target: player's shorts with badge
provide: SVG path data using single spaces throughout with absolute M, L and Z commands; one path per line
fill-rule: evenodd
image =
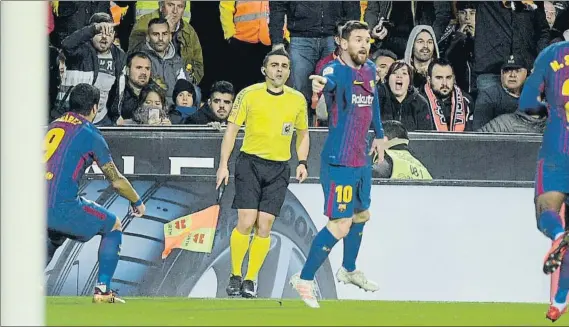
M 540 156 L 538 160 L 535 181 L 535 196 L 538 196 L 544 193 L 554 191 L 569 194 L 569 157 L 565 156 Z
M 61 234 L 68 238 L 82 242 L 86 242 L 96 235 L 102 235 L 111 231 L 116 223 L 116 216 L 105 208 L 92 201 L 80 198 L 76 201 L 72 201 L 65 203 L 56 204 L 53 208 L 48 208 L 48 230 L 52 233 Z
M 324 214 L 331 219 L 344 218 L 348 218 L 352 217 L 354 213 L 359 213 L 370 208 L 371 199 L 372 166 L 368 165 L 361 167 L 350 167 L 334 165 L 329 164 L 323 161 L 321 165 L 320 180 L 324 193 Z

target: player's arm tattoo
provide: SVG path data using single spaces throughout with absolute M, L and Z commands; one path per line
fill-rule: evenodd
M 102 170 L 105 176 L 111 183 L 116 181 L 122 178 L 124 178 L 117 168 L 113 161 L 110 161 L 101 167 Z
M 139 196 L 128 180 L 118 170 L 115 164 L 111 161 L 102 166 L 101 168 L 104 174 L 118 194 L 127 199 L 132 203 L 136 202 L 139 198 Z

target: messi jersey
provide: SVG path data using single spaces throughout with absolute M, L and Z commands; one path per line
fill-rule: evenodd
M 322 160 L 329 164 L 353 167 L 361 167 L 370 164 L 368 153 L 369 149 L 367 140 L 368 130 L 373 126 L 376 138 L 384 138 L 380 115 L 380 109 L 375 81 L 376 73 L 375 64 L 369 60 L 357 70 L 346 65 L 338 58 L 327 64 L 321 74 L 328 79 L 323 91 L 327 107 L 329 131 L 322 153 Z
M 78 196 L 79 183 L 86 169 L 95 162 L 101 167 L 112 160 L 108 146 L 99 130 L 90 122 L 78 114 L 72 113 L 67 113 L 50 124 L 44 140 L 45 153 L 44 160 L 46 167 L 45 177 L 47 182 L 48 198 L 48 207 L 51 208 L 63 202 L 76 200 Z
M 555 43 L 549 46 L 542 51 L 537 58 L 534 65 L 534 70 L 525 83 L 520 99 L 520 110 L 530 112 L 545 105 L 548 111 L 548 117 L 540 151 L 540 156 L 569 156 L 569 41 Z M 546 105 L 538 99 L 544 92 Z

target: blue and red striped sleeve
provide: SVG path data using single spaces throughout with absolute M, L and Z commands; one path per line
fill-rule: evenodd
M 101 167 L 106 164 L 112 161 L 111 153 L 108 146 L 106 142 L 101 134 L 97 134 L 94 138 L 93 145 L 94 159 L 99 167 Z
M 372 107 L 373 112 L 372 113 L 372 124 L 376 139 L 383 139 L 384 135 L 384 133 L 381 118 L 381 113 L 379 101 L 379 95 L 377 89 L 378 88 L 375 88 L 374 93 L 374 95 Z
M 541 52 L 535 60 L 534 69 L 530 76 L 526 80 L 521 94 L 519 100 L 519 110 L 530 114 L 538 112 L 547 106 L 540 98 L 544 90 L 547 77 L 547 71 L 549 66 L 550 48 L 547 48 Z

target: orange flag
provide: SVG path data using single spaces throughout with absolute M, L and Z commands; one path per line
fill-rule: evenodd
M 173 249 L 178 248 L 194 252 L 211 253 L 217 225 L 218 218 L 221 207 L 217 204 L 203 210 L 174 220 L 169 223 L 164 225 L 165 247 L 161 258 L 164 259 L 170 254 Z

